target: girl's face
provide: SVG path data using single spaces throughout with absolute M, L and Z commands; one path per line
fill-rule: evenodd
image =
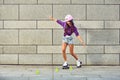
M 71 27 L 72 25 L 73 24 L 69 21 L 65 22 Z

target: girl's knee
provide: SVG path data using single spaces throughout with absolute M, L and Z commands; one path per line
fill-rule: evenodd
M 69 53 L 73 56 L 75 54 L 72 52 Z
M 64 49 L 62 49 L 62 53 L 65 53 L 67 51 Z

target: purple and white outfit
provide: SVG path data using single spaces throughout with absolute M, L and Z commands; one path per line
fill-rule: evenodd
M 77 30 L 76 26 L 67 27 L 67 25 L 66 27 L 67 23 L 63 21 L 59 20 L 57 20 L 57 23 L 61 25 L 63 27 L 64 31 L 63 42 L 67 43 L 68 44 L 74 44 L 73 41 L 73 37 L 71 36 L 73 32 L 76 36 L 79 36 L 78 30 Z

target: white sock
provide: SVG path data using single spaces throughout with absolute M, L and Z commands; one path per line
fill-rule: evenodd
M 67 61 L 65 61 L 63 65 L 64 66 L 66 66 L 67 65 Z
M 67 61 L 66 61 L 63 63 L 67 65 Z
M 78 60 L 76 62 L 78 67 L 79 65 L 80 67 L 80 61 Z

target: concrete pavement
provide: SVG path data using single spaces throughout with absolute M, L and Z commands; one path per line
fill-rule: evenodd
M 36 65 L 38 66 L 32 65 L 34 66 L 26 65 L 0 65 L 0 80 L 120 80 L 120 66 L 84 66 L 81 68 L 76 68 L 76 66 L 72 66 L 72 67 L 71 71 L 70 69 L 66 70 L 63 70 L 61 66 L 40 66 Z M 36 70 L 38 71 L 36 75 Z M 57 72 L 56 70 L 57 68 Z

